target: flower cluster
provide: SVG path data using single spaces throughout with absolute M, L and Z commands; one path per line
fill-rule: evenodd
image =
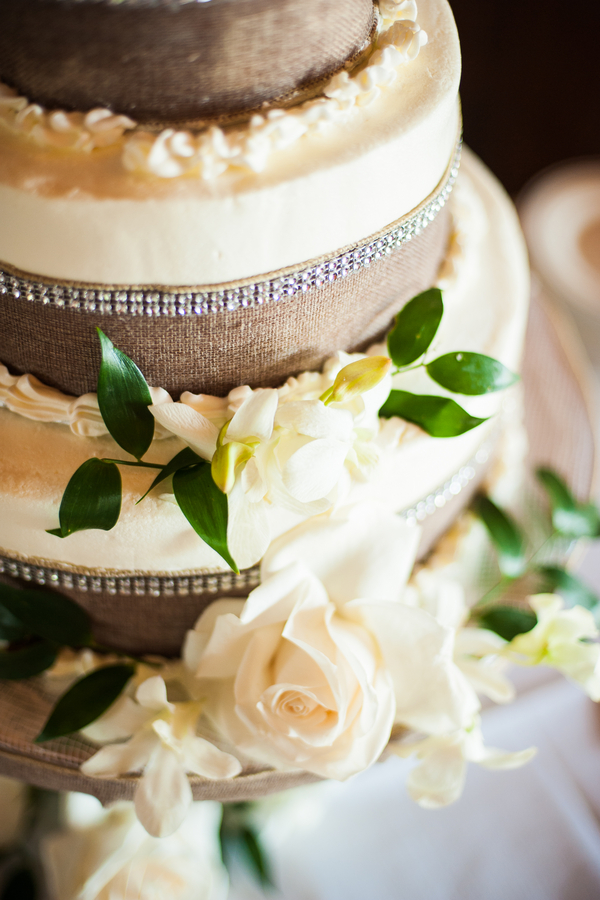
M 184 394 L 179 403 L 161 403 L 150 407 L 155 419 L 163 428 L 180 437 L 200 456 L 211 461 L 213 480 L 228 497 L 228 547 L 239 568 L 249 567 L 262 558 L 271 541 L 268 508 L 274 505 L 297 517 L 310 517 L 324 513 L 347 494 L 353 480 L 367 477 L 379 461 L 381 448 L 377 441 L 380 430 L 379 410 L 391 389 L 390 361 L 385 357 L 369 357 L 339 353 L 326 364 L 322 373 L 305 373 L 297 379 L 292 378 L 280 389 L 252 389 L 247 386 L 233 390 L 225 400 L 203 395 Z

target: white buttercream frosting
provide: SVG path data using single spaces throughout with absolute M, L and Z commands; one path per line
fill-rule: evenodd
M 67 112 L 59 110 L 49 111 L 37 104 L 30 102 L 7 85 L 0 83 L 0 121 L 15 132 L 28 136 L 41 146 L 69 149 L 89 152 L 94 149 L 105 147 L 121 142 L 126 131 L 135 128 L 135 122 L 123 115 L 117 115 L 104 108 L 95 108 L 86 113 L 78 112 Z
M 61 541 L 44 532 L 55 525 L 62 493 L 71 475 L 91 454 L 112 457 L 123 455 L 109 436 L 103 434 L 92 441 L 84 440 L 63 426 L 29 419 L 0 409 L 3 454 L 0 458 L 0 546 L 9 553 L 85 567 L 154 572 L 223 568 L 219 557 L 198 538 L 177 506 L 162 499 L 160 490 L 151 493 L 139 506 L 134 505 L 152 481 L 152 473 L 129 468 L 123 471 L 123 503 L 121 519 L 111 532 L 81 532 Z M 518 367 L 525 327 L 529 287 L 526 255 L 514 211 L 493 178 L 468 152 L 459 179 L 463 184 L 465 217 L 471 208 L 480 227 L 471 229 L 465 224 L 464 260 L 444 293 L 445 315 L 431 352 L 438 354 L 460 349 L 487 353 L 514 369 Z M 378 467 L 367 480 L 354 479 L 351 486 L 352 501 L 380 502 L 393 512 L 408 508 L 443 484 L 471 460 L 496 427 L 494 420 L 454 439 L 434 439 L 396 419 L 381 424 L 375 441 L 380 458 Z M 217 423 L 239 409 L 251 389 L 239 387 L 224 400 L 189 394 L 183 395 L 181 404 Z M 287 385 L 284 405 L 323 387 L 323 374 L 306 373 Z M 421 370 L 396 376 L 395 387 L 420 393 L 444 393 Z M 271 504 L 268 514 L 272 538 L 302 522 L 302 516 Z M 500 409 L 501 394 L 459 399 L 471 415 L 491 415 Z M 154 442 L 147 456 L 148 462 L 167 463 L 185 444 L 173 438 Z
M 273 109 L 265 115 L 254 115 L 248 124 L 225 130 L 215 126 L 198 134 L 168 128 L 157 134 L 136 130 L 133 135 L 125 137 L 125 131 L 136 128 L 136 123 L 125 116 L 115 115 L 108 109 L 93 109 L 87 113 L 56 111 L 48 111 L 20 96 L 8 86 L 0 84 L 0 120 L 13 130 L 29 136 L 41 145 L 87 151 L 117 143 L 123 143 L 123 165 L 130 171 L 169 179 L 194 172 L 209 181 L 233 167 L 259 172 L 264 170 L 272 153 L 286 148 L 310 131 L 318 131 L 347 117 L 355 108 L 367 107 L 377 99 L 381 91 L 395 80 L 400 66 L 415 59 L 427 41 L 427 35 L 416 22 L 417 7 L 414 0 L 388 1 L 383 4 L 382 29 L 377 39 L 375 50 L 356 73 L 343 72 L 333 78 L 324 90 L 325 95 L 288 109 Z

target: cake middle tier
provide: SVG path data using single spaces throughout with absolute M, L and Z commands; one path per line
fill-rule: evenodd
M 248 282 L 172 291 L 138 286 L 114 287 L 57 283 L 16 272 L 6 266 L 0 277 L 4 291 L 0 308 L 0 359 L 15 372 L 33 374 L 45 383 L 69 393 L 80 394 L 95 390 L 100 356 L 96 328 L 101 328 L 119 349 L 135 360 L 150 383 L 164 387 L 176 399 L 185 390 L 222 396 L 240 384 L 264 387 L 280 385 L 288 376 L 318 368 L 338 350 L 352 352 L 364 349 L 383 335 L 395 315 L 410 298 L 432 285 L 449 244 L 450 217 L 446 201 L 457 174 L 455 157 L 435 193 L 408 216 L 361 243 L 330 256 Z

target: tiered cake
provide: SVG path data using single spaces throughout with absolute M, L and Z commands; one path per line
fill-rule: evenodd
M 518 416 L 505 373 L 519 367 L 528 305 L 527 258 L 513 209 L 493 177 L 467 150 L 461 156 L 460 55 L 455 23 L 445 0 L 310 0 L 211 0 L 199 4 L 176 0 L 30 0 L 6 0 L 0 10 L 0 361 L 0 547 L 4 577 L 14 585 L 35 582 L 70 596 L 90 613 L 96 639 L 117 651 L 174 655 L 201 612 L 218 597 L 245 597 L 263 579 L 272 579 L 288 557 L 311 567 L 322 543 L 336 554 L 354 545 L 357 558 L 372 541 L 382 570 L 393 563 L 405 579 L 462 510 L 485 473 L 502 433 Z M 97 330 L 136 364 L 149 385 L 155 437 L 145 453 L 126 452 L 95 393 L 102 350 Z M 453 355 L 455 365 L 478 353 L 497 361 L 498 382 L 483 390 L 466 390 L 419 364 L 422 353 L 399 363 L 385 339 L 399 310 L 431 288 L 431 304 L 443 303 L 425 360 Z M 115 527 L 67 528 L 61 499 L 72 476 L 90 458 L 123 461 L 121 514 Z M 227 541 L 203 538 L 184 497 L 167 476 L 138 504 L 158 470 L 187 448 L 211 463 L 214 484 L 226 499 Z M 412 395 L 449 400 L 440 419 L 409 411 Z M 404 550 L 380 538 L 385 522 L 398 522 Z M 343 528 L 360 519 L 362 532 L 355 546 Z M 357 569 L 355 589 L 369 592 Z M 325 763 L 311 772 L 336 775 Z

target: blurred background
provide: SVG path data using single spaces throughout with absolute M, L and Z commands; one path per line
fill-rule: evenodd
M 566 3 L 562 0 L 521 0 L 516 4 L 492 0 L 451 0 L 462 45 L 463 59 L 462 97 L 466 140 L 500 179 L 514 196 L 534 174 L 552 164 L 569 158 L 600 155 L 600 4 L 594 0 Z

